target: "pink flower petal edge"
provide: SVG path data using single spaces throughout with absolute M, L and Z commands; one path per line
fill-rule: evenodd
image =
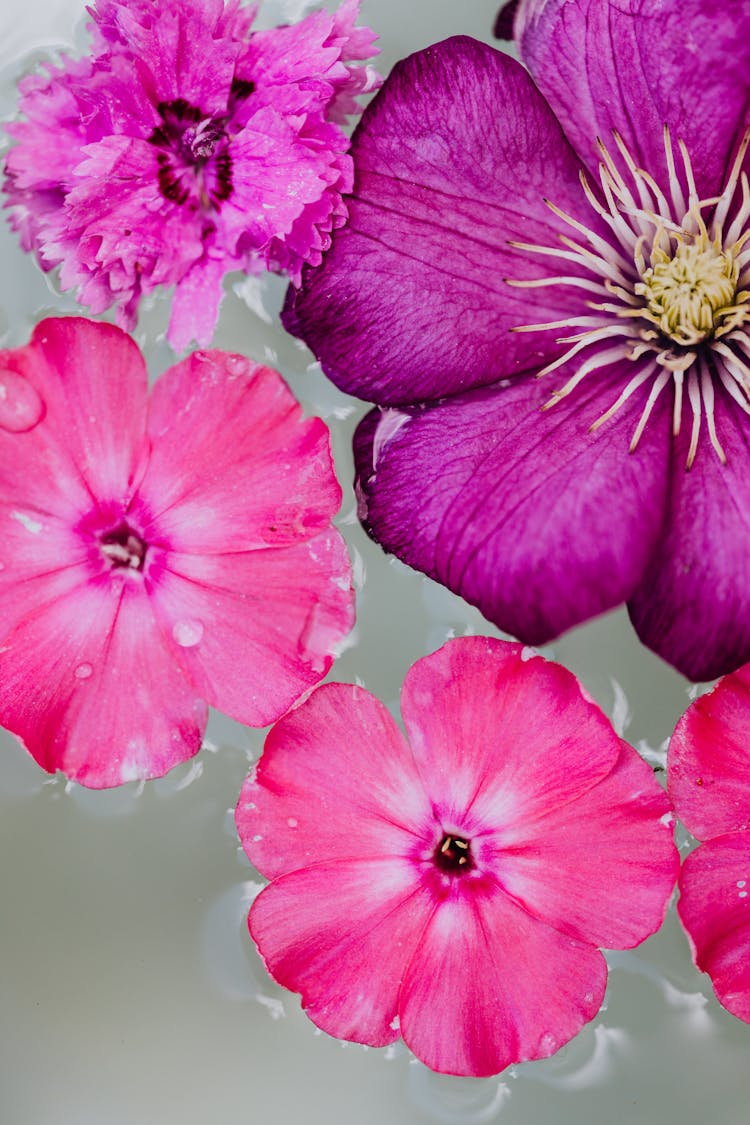
M 303 1007 L 315 1024 L 332 1035 L 376 1046 L 402 1037 L 418 1057 L 439 1072 L 473 1076 L 495 1074 L 513 1062 L 548 1056 L 571 1038 L 599 1011 L 607 972 L 598 945 L 629 948 L 660 927 L 679 867 L 667 797 L 634 750 L 622 742 L 570 673 L 516 644 L 477 637 L 455 639 L 413 665 L 401 695 L 408 742 L 386 708 L 361 687 L 329 683 L 316 689 L 272 728 L 258 766 L 243 785 L 235 816 L 245 853 L 270 880 L 248 915 L 250 931 L 272 976 L 302 997 Z
M 71 318 L 43 320 L 26 347 L 0 353 L 0 381 L 5 391 L 0 412 L 0 722 L 19 737 L 43 768 L 97 788 L 160 775 L 199 751 L 209 703 L 250 725 L 267 726 L 324 676 L 354 619 L 350 565 L 342 538 L 330 524 L 341 497 L 331 461 L 327 428 L 319 419 L 307 419 L 278 373 L 222 351 L 198 353 L 165 373 L 148 396 L 144 363 L 134 342 L 113 326 Z
M 680 872 L 678 914 L 687 934 L 696 966 L 709 974 L 719 1002 L 740 1019 L 750 1021 L 750 669 L 748 665 L 723 678 L 709 693 L 698 698 L 679 720 L 668 749 L 668 785 L 677 815 L 701 843 L 687 857 Z

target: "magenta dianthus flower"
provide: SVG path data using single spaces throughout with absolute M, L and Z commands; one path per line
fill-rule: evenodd
M 507 642 L 472 636 L 454 640 L 410 668 L 400 702 L 408 742 L 384 705 L 361 687 L 326 683 L 272 728 L 259 764 L 242 789 L 236 821 L 247 855 L 270 880 L 249 911 L 249 929 L 271 974 L 280 984 L 302 994 L 303 1008 L 317 1026 L 341 1038 L 381 1047 L 402 1037 L 418 1058 L 440 1072 L 477 1076 L 494 1074 L 513 1062 L 550 1056 L 599 1011 L 606 982 L 606 964 L 598 947 L 630 948 L 660 927 L 678 869 L 668 802 L 648 765 L 615 732 L 569 671 Z
M 284 271 L 297 281 L 304 262 L 316 264 L 347 213 L 340 194 L 351 189 L 352 173 L 348 139 L 338 124 L 358 110 L 354 97 L 375 87 L 379 81 L 372 69 L 355 64 L 373 55 L 373 31 L 355 26 L 360 0 L 345 0 L 336 13 L 316 12 L 292 26 L 250 32 L 257 7 L 242 8 L 236 0 L 100 0 L 91 10 L 92 54 L 79 61 L 68 59 L 22 81 L 20 108 L 26 119 L 8 127 L 17 142 L 7 158 L 5 186 L 13 225 L 46 271 L 60 265 L 60 284 L 97 314 L 115 303 L 122 327 L 133 328 L 141 296 L 163 285 L 176 285 L 168 337 L 175 349 L 211 342 L 226 272 Z
M 701 845 L 686 857 L 679 878 L 678 914 L 688 935 L 696 966 L 710 975 L 718 1000 L 734 1015 L 750 1023 L 750 666 L 722 679 L 711 692 L 695 701 L 678 723 L 668 749 L 668 788 L 677 814 Z
M 342 497 L 332 468 L 327 427 L 318 419 L 306 419 L 278 373 L 220 351 L 197 352 L 167 371 L 148 394 L 145 364 L 135 342 L 113 326 L 70 317 L 42 321 L 28 346 L 0 354 L 0 722 L 19 737 L 42 767 L 97 788 L 160 775 L 199 751 L 209 703 L 252 726 L 267 726 L 325 674 L 354 617 L 350 565 L 342 538 L 330 523 Z
M 491 621 L 528 643 L 543 644 L 576 624 L 626 601 L 637 632 L 645 643 L 692 679 L 709 679 L 750 659 L 750 159 L 750 5 L 744 0 L 709 6 L 702 0 L 521 0 L 514 17 L 517 42 L 524 64 L 465 37 L 436 45 L 400 63 L 366 113 L 352 146 L 357 172 L 349 219 L 318 270 L 305 271 L 301 292 L 289 296 L 285 324 L 305 339 L 339 387 L 377 403 L 355 438 L 363 521 L 382 546 L 476 604 Z

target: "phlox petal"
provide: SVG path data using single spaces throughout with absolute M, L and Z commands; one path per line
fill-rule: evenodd
M 750 846 L 746 832 L 737 832 L 717 837 L 702 845 L 685 860 L 679 883 L 678 914 L 689 936 L 698 968 L 710 974 L 719 1001 L 733 1014 L 750 1023 Z
M 434 912 L 405 974 L 399 1005 L 401 1028 L 405 1043 L 432 1069 L 446 1073 L 479 1077 L 495 1074 L 512 1063 L 550 1056 L 572 1037 L 599 1011 L 606 983 L 606 965 L 600 951 L 562 935 L 529 915 L 501 890 L 488 888 L 484 894 L 457 894 Z
M 234 553 L 258 547 L 281 546 L 308 538 L 327 527 L 341 502 L 341 491 L 333 473 L 328 429 L 320 419 L 305 419 L 296 400 L 277 372 L 250 363 L 243 357 L 220 352 L 196 352 L 167 371 L 152 390 L 147 427 L 151 450 L 148 469 L 139 494 L 161 535 L 167 536 L 173 549 L 194 554 Z
M 303 1009 L 318 1027 L 341 1038 L 382 1046 L 398 1040 L 398 1000 L 404 965 L 415 949 L 434 908 L 433 897 L 417 884 L 410 864 L 392 858 L 338 861 L 318 864 L 280 877 L 262 892 L 251 909 L 248 925 L 269 970 L 282 985 L 302 994 Z
M 598 946 L 621 949 L 639 944 L 662 925 L 670 893 L 679 872 L 679 857 L 674 845 L 669 801 L 661 788 L 654 784 L 653 770 L 624 742 L 616 764 L 603 780 L 565 805 L 540 814 L 536 819 L 504 825 L 494 833 L 493 842 L 498 849 L 497 876 L 507 892 L 537 917 L 565 933 Z
M 329 669 L 341 641 L 353 624 L 353 599 L 349 560 L 342 537 L 332 528 L 304 542 L 272 549 L 220 554 L 171 554 L 152 592 L 152 606 L 165 634 L 174 641 L 173 655 L 208 702 L 242 722 L 261 728 L 278 718 L 305 690 L 319 682 Z
M 750 827 L 750 667 L 744 666 L 735 673 L 723 678 L 712 691 L 696 700 L 678 722 L 671 740 L 668 755 L 668 787 L 679 816 L 691 833 L 701 840 Z
M 199 750 L 206 719 L 206 705 L 171 656 L 171 652 L 154 619 L 147 595 L 141 587 L 126 582 L 117 593 L 106 583 L 81 585 L 27 617 L 4 641 L 0 653 L 0 722 L 22 740 L 29 751 L 47 771 L 63 770 L 67 777 L 95 789 L 161 775 Z
M 430 820 L 430 806 L 407 742 L 385 706 L 362 687 L 329 683 L 313 693 L 304 705 L 291 711 L 275 725 L 268 737 L 256 772 L 245 781 L 237 808 L 237 828 L 248 856 L 261 873 L 271 879 L 295 869 L 335 859 L 367 858 L 410 853 Z

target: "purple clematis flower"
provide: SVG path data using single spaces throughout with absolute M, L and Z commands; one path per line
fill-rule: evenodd
M 384 548 L 458 592 L 502 628 L 532 644 L 544 643 L 576 624 L 626 601 L 642 641 L 692 679 L 712 678 L 750 660 L 750 159 L 750 2 L 729 0 L 718 8 L 696 0 L 520 0 L 514 28 L 524 66 L 467 37 L 449 40 L 400 62 L 364 117 L 352 148 L 357 172 L 349 219 L 318 270 L 306 270 L 301 290 L 287 301 L 286 325 L 306 340 L 338 386 L 378 404 L 356 432 L 355 449 L 363 522 Z

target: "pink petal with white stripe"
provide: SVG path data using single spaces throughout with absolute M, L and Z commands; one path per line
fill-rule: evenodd
M 603 780 L 576 799 L 528 822 L 504 825 L 493 832 L 493 841 L 498 850 L 497 872 L 504 889 L 530 912 L 565 933 L 598 946 L 621 949 L 637 945 L 661 926 L 679 870 L 679 858 L 674 843 L 669 799 L 654 778 L 652 769 L 623 741 L 616 766 Z
M 354 615 L 349 558 L 342 537 L 333 527 L 303 542 L 268 549 L 219 554 L 168 554 L 166 568 L 152 588 L 152 607 L 165 635 L 174 642 L 173 652 L 191 681 L 208 702 L 242 722 L 261 727 L 277 719 L 307 689 L 320 681 L 331 666 L 339 645 L 353 625 Z
M 265 889 L 254 903 L 249 916 L 250 931 L 272 976 L 284 986 L 302 994 L 302 1006 L 315 1025 L 340 1038 L 381 1046 L 398 1040 L 398 1000 L 404 968 L 419 942 L 435 906 L 431 895 L 421 889 L 410 863 L 389 857 L 377 860 L 345 860 L 323 863 L 284 875 Z
M 236 812 L 238 831 L 250 860 L 266 877 L 273 878 L 300 867 L 342 859 L 405 855 L 412 851 L 431 819 L 431 808 L 419 778 L 408 744 L 386 707 L 366 690 L 353 685 L 325 684 L 302 705 L 284 716 L 269 733 L 257 771 L 245 781 Z
M 173 550 L 194 553 L 236 552 L 258 547 L 281 545 L 308 538 L 327 527 L 341 502 L 341 490 L 333 473 L 328 429 L 320 419 L 305 419 L 296 400 L 277 371 L 255 365 L 242 356 L 213 351 L 195 353 L 168 370 L 154 386 L 149 407 L 148 432 L 152 445 L 149 467 L 139 494 L 152 513 L 159 532 Z
M 576 678 L 562 666 L 544 660 L 522 646 L 482 637 L 469 637 L 445 645 L 437 652 L 415 663 L 407 675 L 402 694 L 402 711 L 409 740 L 431 800 L 448 819 L 460 815 L 465 828 L 468 818 L 473 825 L 527 824 L 582 795 L 610 772 L 619 755 L 619 741 L 602 712 L 584 695 Z
M 139 462 L 145 430 L 147 391 L 147 373 L 141 353 L 132 339 L 114 326 L 73 317 L 47 319 L 38 324 L 27 347 L 10 352 L 0 352 L 0 368 L 8 366 L 21 373 L 43 403 L 43 433 L 34 428 L 27 437 L 43 444 L 39 451 L 47 463 L 37 465 L 36 484 L 20 485 L 23 493 L 29 487 L 42 502 L 46 492 L 50 510 L 59 514 L 58 493 L 72 488 L 77 502 L 96 496 L 103 501 L 126 500 L 131 493 Z M 21 456 L 29 441 L 18 441 L 11 446 L 5 438 L 0 443 L 0 471 L 6 481 L 13 472 L 12 455 Z M 13 483 L 16 489 L 20 467 L 17 460 Z M 51 447 L 47 454 L 42 453 L 44 444 Z M 65 481 L 55 482 L 62 472 Z
M 38 609 L 5 638 L 0 653 L 0 722 L 20 738 L 42 767 L 51 773 L 60 768 L 69 778 L 96 789 L 127 781 L 158 776 L 198 752 L 206 719 L 206 705 L 175 663 L 158 627 L 139 579 L 116 586 L 107 582 L 82 584 Z
M 599 1011 L 606 984 L 606 965 L 600 951 L 580 943 L 535 920 L 489 881 L 479 892 L 454 893 L 434 914 L 406 971 L 399 1004 L 401 1028 L 405 1042 L 429 1067 L 443 1073 L 480 1077 L 495 1074 L 512 1063 L 550 1056 L 572 1037 Z

